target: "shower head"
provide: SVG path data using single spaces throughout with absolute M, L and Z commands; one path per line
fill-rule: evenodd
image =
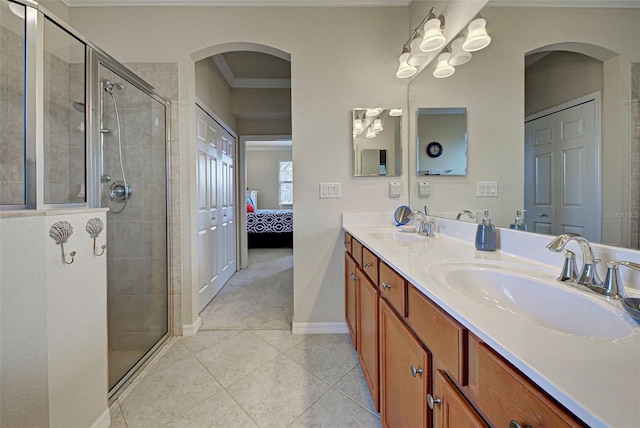
M 72 107 L 77 111 L 83 113 L 84 113 L 85 109 L 85 104 L 81 102 L 73 101 L 72 103 Z
M 114 88 L 118 90 L 124 90 L 124 85 L 121 83 L 112 83 L 112 82 L 108 80 L 104 80 L 103 82 L 105 91 L 111 93 Z

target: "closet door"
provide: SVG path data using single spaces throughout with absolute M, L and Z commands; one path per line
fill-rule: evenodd
M 219 231 L 218 184 L 220 175 L 218 165 L 219 161 L 218 150 L 220 136 L 215 123 L 203 110 L 197 107 L 196 146 L 197 203 L 198 249 L 199 293 L 199 312 L 205 307 L 221 287 L 219 277 L 219 247 L 222 241 Z
M 221 173 L 218 188 L 220 209 L 222 216 L 220 225 L 223 242 L 219 252 L 220 280 L 223 284 L 236 272 L 236 224 L 234 216 L 235 204 L 234 158 L 236 145 L 234 137 L 228 132 L 220 127 L 220 160 L 219 164 Z

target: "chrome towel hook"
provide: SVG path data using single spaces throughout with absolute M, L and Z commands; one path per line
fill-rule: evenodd
M 101 251 L 102 252 L 98 252 L 97 238 L 100 234 L 104 228 L 104 224 L 102 220 L 96 217 L 91 219 L 87 222 L 86 229 L 92 239 L 93 237 L 93 254 L 96 256 L 102 256 L 105 252 L 107 245 L 105 244 L 100 247 Z
M 49 232 L 50 237 L 59 245 L 61 246 L 61 254 L 63 263 L 68 264 L 72 264 L 75 259 L 76 251 L 70 252 L 71 260 L 67 262 L 67 256 L 64 249 L 64 244 L 67 243 L 68 239 L 73 233 L 73 228 L 71 224 L 66 221 L 60 221 L 53 224 Z

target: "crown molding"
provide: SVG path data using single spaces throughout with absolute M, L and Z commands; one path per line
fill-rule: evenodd
M 139 6 L 219 6 L 258 7 L 357 7 L 380 6 L 409 6 L 412 0 L 60 0 L 69 7 L 90 7 Z
M 277 88 L 291 88 L 291 79 L 277 79 L 255 78 L 237 78 L 230 69 L 227 63 L 222 55 L 215 55 L 211 58 L 231 88 L 268 88 L 272 89 Z

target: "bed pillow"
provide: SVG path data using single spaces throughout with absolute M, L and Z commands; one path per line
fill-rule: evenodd
M 247 203 L 247 213 L 251 213 L 255 212 L 255 208 L 254 207 L 251 203 Z

